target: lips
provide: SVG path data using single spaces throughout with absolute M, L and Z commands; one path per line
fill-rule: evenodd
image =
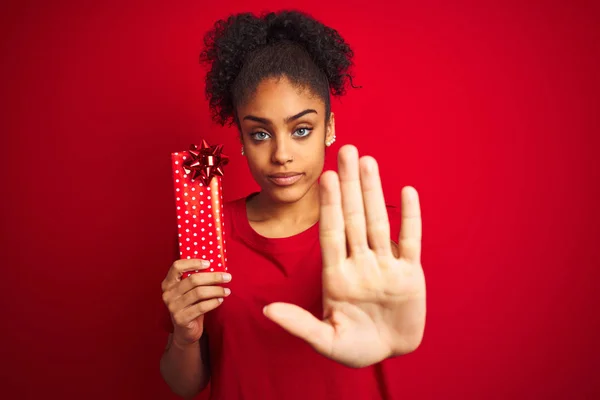
M 269 177 L 280 178 L 285 178 L 297 175 L 298 175 L 302 174 L 298 172 L 287 172 L 283 173 L 278 173 L 269 175 Z
M 269 180 L 279 186 L 288 186 L 292 185 L 301 179 L 303 173 L 290 172 L 288 173 L 281 173 L 270 175 L 268 176 Z

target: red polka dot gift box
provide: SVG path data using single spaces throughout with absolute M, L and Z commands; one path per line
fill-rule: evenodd
M 203 270 L 198 270 L 185 273 L 182 279 L 201 271 L 211 272 L 220 271 L 227 271 L 226 240 L 226 234 L 223 221 L 224 215 L 223 205 L 222 186 L 223 167 L 228 163 L 228 157 L 222 153 L 222 145 L 209 146 L 204 139 L 199 147 L 193 143 L 188 151 L 171 153 L 179 244 L 180 258 L 185 259 L 197 258 L 209 260 L 211 264 L 210 268 Z

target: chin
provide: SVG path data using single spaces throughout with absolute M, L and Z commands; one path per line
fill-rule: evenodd
M 293 203 L 298 201 L 304 197 L 309 191 L 311 187 L 304 184 L 298 185 L 294 185 L 287 187 L 281 187 L 271 184 L 267 181 L 267 185 L 261 189 L 271 198 L 271 199 L 279 203 Z
M 297 187 L 290 187 L 286 188 L 278 187 L 269 187 L 267 190 L 269 197 L 276 201 L 280 203 L 293 203 L 299 200 L 303 197 L 307 190 L 301 190 Z

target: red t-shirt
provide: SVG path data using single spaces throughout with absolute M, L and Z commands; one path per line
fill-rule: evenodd
M 224 204 L 224 217 L 228 263 L 228 270 L 232 275 L 232 281 L 226 285 L 233 291 L 218 308 L 205 315 L 205 332 L 208 336 L 211 374 L 211 399 L 311 400 L 352 399 L 400 399 L 400 394 L 391 389 L 391 384 L 400 377 L 395 374 L 392 363 L 398 363 L 399 358 L 387 360 L 375 365 L 359 369 L 349 368 L 316 353 L 306 342 L 291 335 L 265 317 L 262 312 L 264 306 L 273 302 L 289 302 L 300 306 L 322 319 L 322 267 L 318 223 L 298 234 L 288 238 L 266 238 L 256 232 L 248 222 L 246 211 L 246 197 Z M 397 241 L 400 220 L 398 207 L 388 206 L 392 240 Z M 170 318 L 166 313 L 165 328 L 172 331 Z

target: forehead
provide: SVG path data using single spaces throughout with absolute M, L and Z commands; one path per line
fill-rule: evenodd
M 283 119 L 289 116 L 294 115 L 306 109 L 315 109 L 322 116 L 324 112 L 325 105 L 322 99 L 316 95 L 309 89 L 305 87 L 294 85 L 285 77 L 279 78 L 268 78 L 263 80 L 245 103 L 238 107 L 238 112 L 241 117 L 248 115 L 252 115 L 269 118 L 274 120 Z

